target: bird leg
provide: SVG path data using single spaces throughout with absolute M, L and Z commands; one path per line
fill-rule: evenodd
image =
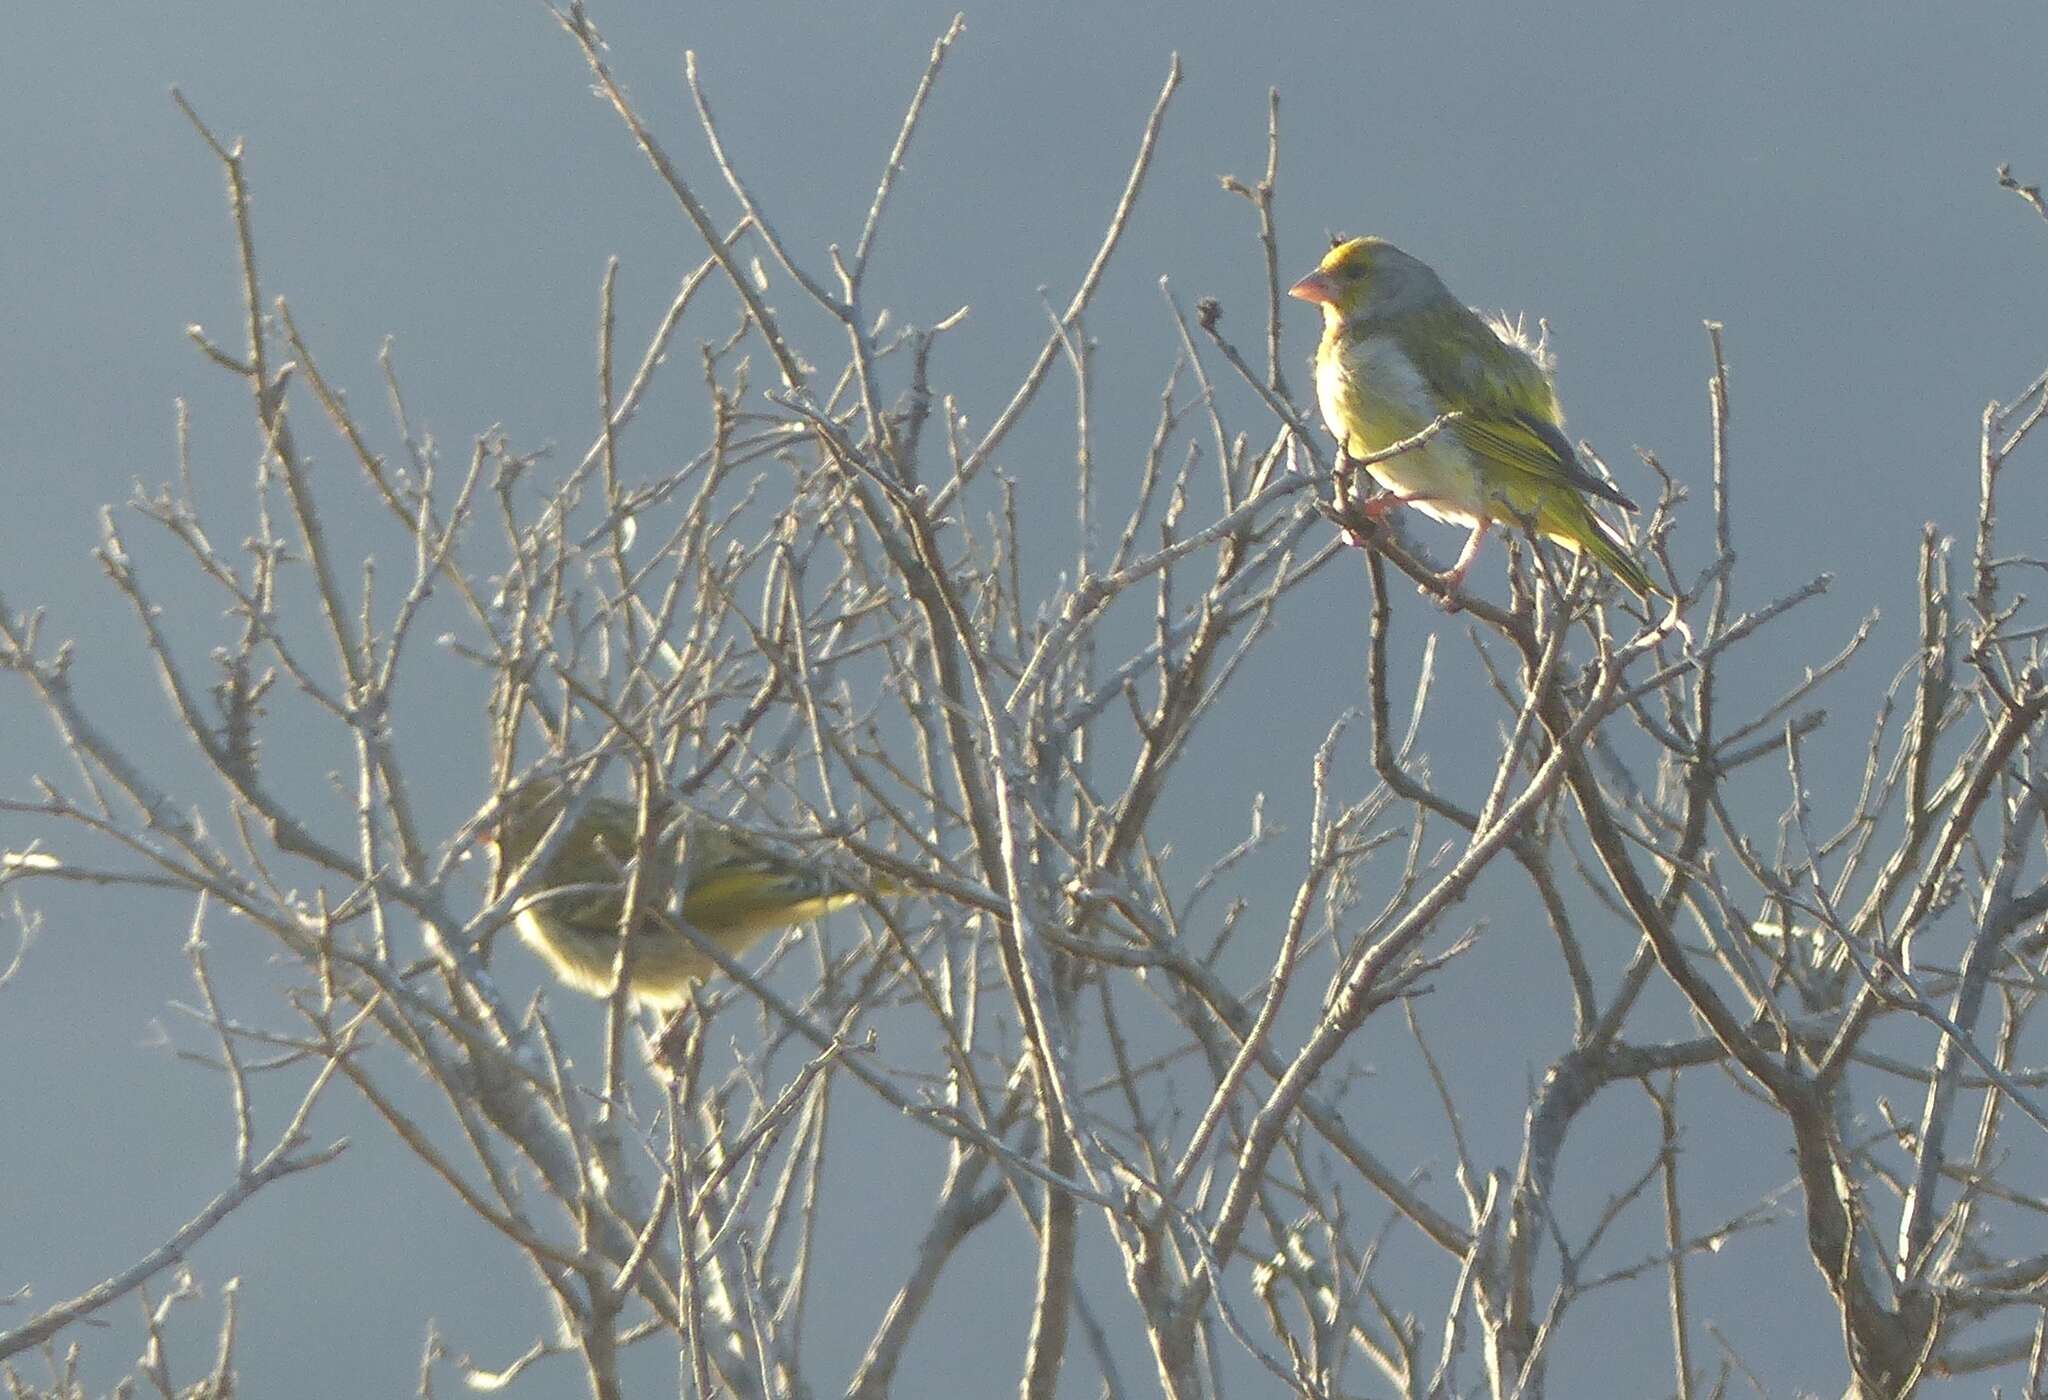
M 1344 526 L 1347 542 L 1361 549 L 1369 547 L 1369 537 L 1383 527 L 1387 516 L 1396 508 L 1441 499 L 1428 493 L 1405 494 L 1391 487 L 1361 501 L 1348 501 L 1348 483 L 1357 464 L 1347 450 L 1341 450 L 1337 465 L 1342 499 L 1346 500 L 1341 510 L 1328 512 Z M 1460 611 L 1461 605 L 1457 595 L 1491 525 L 1483 519 L 1475 525 L 1453 567 L 1422 586 L 1421 591 L 1434 594 L 1449 612 Z
M 1425 584 L 1423 591 L 1436 593 L 1448 612 L 1460 611 L 1459 592 L 1489 530 L 1491 522 L 1481 518 L 1474 526 L 1458 558 L 1450 570 L 1436 576 L 1433 588 Z
M 1363 523 L 1346 523 L 1347 541 L 1355 547 L 1367 548 L 1369 536 L 1383 526 L 1387 516 L 1400 506 L 1430 501 L 1437 498 L 1426 494 L 1408 495 L 1389 489 L 1347 506 L 1345 514 Z
M 1387 490 L 1372 497 L 1362 503 L 1360 509 L 1374 525 L 1380 523 L 1399 506 L 1431 501 L 1438 498 L 1427 494 L 1406 495 L 1392 490 Z

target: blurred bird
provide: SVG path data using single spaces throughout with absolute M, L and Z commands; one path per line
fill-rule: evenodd
M 1537 532 L 1575 552 L 1585 551 L 1638 596 L 1662 593 L 1630 554 L 1620 536 L 1592 511 L 1589 493 L 1633 511 L 1634 502 L 1583 466 L 1562 429 L 1563 419 L 1543 355 L 1510 324 L 1488 321 L 1458 301 L 1429 266 L 1379 238 L 1355 238 L 1333 248 L 1316 270 L 1290 287 L 1290 296 L 1321 305 L 1325 327 L 1314 365 L 1321 414 L 1347 457 L 1362 457 L 1414 435 L 1446 412 L 1461 415 L 1427 442 L 1367 468 L 1390 494 L 1365 503 L 1374 521 L 1404 502 L 1441 521 L 1468 526 L 1472 532 L 1454 566 L 1438 580 L 1447 595 L 1459 589 L 1491 525 L 1531 524 Z
M 635 926 L 631 978 L 634 1001 L 666 1012 L 686 1001 L 688 987 L 716 971 L 716 965 L 674 925 L 684 920 L 736 958 L 766 935 L 857 902 L 864 887 L 818 862 L 800 862 L 744 835 L 706 822 L 690 822 L 680 838 L 668 830 L 678 815 L 674 801 L 657 795 L 648 814 L 657 836 L 638 894 L 642 916 Z M 637 803 L 601 796 L 589 798 L 574 826 L 564 835 L 514 915 L 519 934 L 567 984 L 598 997 L 610 995 L 638 817 Z M 561 788 L 542 781 L 513 794 L 493 836 L 500 877 L 506 878 L 538 847 L 564 806 Z M 876 894 L 901 893 L 901 887 L 885 880 L 871 882 Z M 678 897 L 677 878 L 687 870 L 687 886 Z

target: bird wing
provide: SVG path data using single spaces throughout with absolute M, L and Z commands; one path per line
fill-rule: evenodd
M 824 861 L 799 859 L 767 847 L 738 832 L 706 823 L 690 832 L 690 868 L 682 904 L 683 917 L 732 948 L 765 932 L 805 922 L 857 901 L 857 886 Z
M 1441 320 L 1412 339 L 1424 348 L 1415 361 L 1438 401 L 1465 405 L 1463 415 L 1447 429 L 1470 451 L 1485 460 L 1528 475 L 1536 486 L 1564 484 L 1634 511 L 1635 503 L 1613 486 L 1586 469 L 1561 429 L 1555 394 L 1545 374 L 1528 352 L 1503 340 L 1482 318 L 1455 303 L 1431 314 Z

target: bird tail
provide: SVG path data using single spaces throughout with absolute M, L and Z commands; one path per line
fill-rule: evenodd
M 1586 525 L 1571 542 L 1589 552 L 1595 561 L 1639 598 L 1647 600 L 1651 596 L 1668 599 L 1670 594 L 1656 585 L 1613 530 L 1589 507 L 1581 505 Z

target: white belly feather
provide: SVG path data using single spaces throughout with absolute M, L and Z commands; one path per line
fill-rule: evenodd
M 1316 365 L 1318 399 L 1326 424 L 1354 457 L 1362 457 L 1423 430 L 1438 414 L 1425 380 L 1391 337 L 1372 336 L 1346 345 L 1340 354 L 1319 353 Z M 1423 445 L 1368 467 L 1369 473 L 1385 487 L 1413 500 L 1414 508 L 1439 521 L 1473 527 L 1488 514 L 1481 477 L 1468 451 L 1448 429 Z

